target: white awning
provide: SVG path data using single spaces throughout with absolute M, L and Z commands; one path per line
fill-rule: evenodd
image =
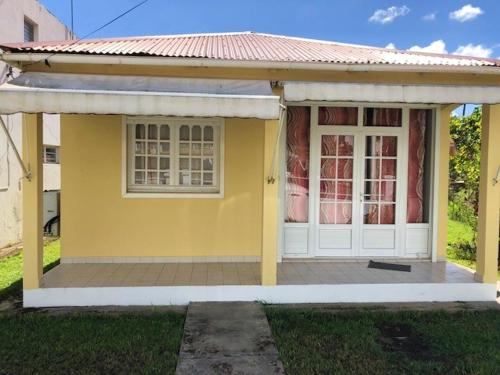
M 275 119 L 279 117 L 279 97 L 273 94 L 269 81 L 242 80 L 198 79 L 181 78 L 69 74 L 43 73 L 25 73 L 0 87 L 0 114 L 10 114 L 19 112 L 32 113 L 60 113 L 182 116 L 205 117 L 230 117 Z
M 495 104 L 500 103 L 500 86 L 473 86 L 451 85 L 405 85 L 371 84 L 334 83 L 312 82 L 298 82 L 294 81 L 284 83 L 284 100 L 290 102 L 313 101 L 336 101 L 369 102 L 413 103 L 437 104 L 462 103 Z

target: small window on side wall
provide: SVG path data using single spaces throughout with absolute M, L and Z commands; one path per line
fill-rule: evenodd
M 214 121 L 170 119 L 139 119 L 129 118 L 127 128 L 128 137 L 127 158 L 128 163 L 127 190 L 131 193 L 179 193 L 179 197 L 184 193 L 216 194 L 221 192 L 221 183 L 220 179 L 223 124 L 219 121 Z
M 59 158 L 59 147 L 57 146 L 43 146 L 43 163 L 48 164 L 58 164 L 60 163 Z
M 24 42 L 34 42 L 36 39 L 36 29 L 37 25 L 29 19 L 25 18 L 24 21 Z

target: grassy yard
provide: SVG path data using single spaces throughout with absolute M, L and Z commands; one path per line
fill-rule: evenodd
M 437 311 L 431 312 L 331 312 L 306 309 L 285 309 L 268 305 L 266 311 L 285 369 L 288 374 L 486 374 L 500 374 L 500 315 L 499 311 L 465 311 L 454 313 Z
M 22 273 L 23 255 L 21 251 L 19 254 L 0 259 L 0 300 L 20 292 L 22 289 Z M 44 272 L 58 264 L 60 256 L 60 241 L 56 240 L 47 244 L 44 248 Z
M 476 270 L 476 262 L 473 260 L 465 259 L 458 254 L 454 249 L 457 244 L 463 242 L 469 242 L 473 240 L 474 234 L 474 229 L 468 225 L 454 220 L 448 219 L 448 240 L 447 259 L 452 262 Z M 498 280 L 500 280 L 500 269 L 497 275 Z
M 90 313 L 53 315 L 38 312 L 19 314 L 0 314 L 0 374 L 154 374 L 174 374 L 183 330 L 184 314 L 174 312 L 158 313 L 117 314 Z

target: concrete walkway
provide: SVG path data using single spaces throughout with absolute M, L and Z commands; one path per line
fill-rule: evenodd
M 213 374 L 284 374 L 283 366 L 278 356 L 278 352 L 271 334 L 268 322 L 261 305 L 257 303 L 232 302 L 234 303 L 191 303 L 188 308 L 184 331 L 184 336 L 180 351 L 176 374 L 180 375 Z

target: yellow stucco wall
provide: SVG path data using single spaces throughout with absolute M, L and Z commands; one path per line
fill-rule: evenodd
M 63 219 L 62 234 L 62 257 L 126 256 L 130 257 L 179 256 L 260 256 L 262 240 L 262 191 L 264 132 L 264 121 L 252 119 L 225 119 L 225 152 L 224 171 L 225 177 L 224 198 L 214 199 L 123 198 L 121 189 L 122 169 L 122 116 L 61 115 L 61 157 L 62 177 L 61 214 Z

